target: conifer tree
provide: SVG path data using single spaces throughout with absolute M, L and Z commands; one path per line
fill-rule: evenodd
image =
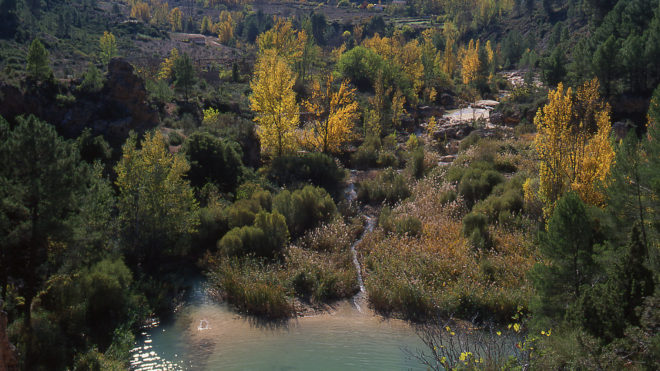
M 36 81 L 43 81 L 52 78 L 52 71 L 49 65 L 49 53 L 39 39 L 34 39 L 30 45 L 28 50 L 27 61 L 27 65 L 26 69 L 28 76 Z

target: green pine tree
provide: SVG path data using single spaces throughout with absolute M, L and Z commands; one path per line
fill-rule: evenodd
M 29 77 L 37 81 L 44 81 L 52 78 L 52 71 L 49 65 L 49 53 L 39 39 L 34 39 L 30 45 L 28 50 L 26 71 Z

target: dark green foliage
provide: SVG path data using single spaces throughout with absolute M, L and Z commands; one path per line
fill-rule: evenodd
M 532 277 L 539 296 L 533 306 L 537 314 L 562 319 L 568 304 L 578 299 L 583 291 L 583 286 L 589 284 L 595 267 L 593 256 L 593 246 L 594 242 L 592 225 L 584 205 L 578 196 L 570 191 L 559 200 L 548 224 L 547 232 L 541 235 L 540 244 L 540 250 L 545 259 L 545 263 L 538 263 L 532 270 Z
M 351 165 L 358 169 L 367 169 L 372 168 L 378 166 L 379 152 L 381 148 L 381 141 L 379 137 L 373 136 L 367 136 L 362 144 L 358 148 L 356 152 L 352 155 L 351 160 Z
M 174 85 L 176 89 L 183 92 L 185 100 L 188 100 L 190 91 L 196 82 L 197 78 L 190 56 L 186 53 L 184 53 L 176 59 L 172 70 L 174 78 Z
M 285 216 L 291 237 L 298 237 L 305 231 L 315 227 L 322 223 L 326 223 L 332 220 L 336 213 L 336 206 L 329 194 L 322 188 L 307 185 L 302 190 L 296 190 L 292 192 L 285 190 L 277 194 L 273 199 L 272 204 L 273 210 L 278 212 Z
M 30 45 L 28 50 L 26 71 L 28 76 L 35 81 L 43 81 L 52 79 L 53 76 L 52 71 L 49 65 L 49 53 L 39 39 L 34 39 Z
M 218 250 L 223 254 L 227 256 L 240 256 L 250 254 L 261 257 L 273 258 L 279 255 L 280 251 L 284 248 L 289 239 L 289 235 L 286 222 L 284 216 L 277 212 L 269 213 L 262 211 L 255 215 L 254 226 L 249 226 L 237 227 L 226 233 L 218 243 Z
M 653 295 L 654 289 L 653 272 L 647 268 L 648 253 L 646 247 L 642 241 L 639 226 L 635 225 L 631 231 L 629 243 L 622 256 L 620 262 L 617 262 L 614 268 L 610 268 L 607 280 L 586 289 L 567 316 L 593 335 L 609 342 L 624 335 L 627 326 L 640 326 L 640 316 L 636 309 L 643 304 L 645 298 Z
M 407 235 L 413 237 L 417 237 L 421 235 L 422 229 L 422 224 L 418 217 L 410 215 L 406 215 L 399 217 L 392 216 L 392 210 L 386 206 L 381 210 L 378 220 L 378 224 L 385 232 L 392 233 L 396 233 L 402 235 Z
M 394 169 L 388 168 L 378 175 L 378 177 L 372 180 L 366 180 L 358 183 L 358 199 L 363 202 L 375 204 L 384 202 L 389 204 L 393 204 L 410 196 L 410 191 L 406 179 Z
M 485 198 L 489 195 L 494 187 L 504 181 L 504 177 L 498 172 L 494 170 L 483 170 L 471 167 L 463 174 L 458 186 L 458 192 L 465 200 L 469 207 L 472 207 L 476 202 Z
M 217 204 L 211 204 L 205 207 L 199 209 L 200 224 L 195 239 L 195 243 L 192 244 L 192 248 L 198 250 L 201 252 L 215 247 L 216 243 L 229 229 L 228 210 Z
M 36 294 L 41 281 L 44 265 L 47 261 L 49 240 L 66 239 L 68 235 L 67 220 L 77 205 L 77 193 L 83 189 L 82 169 L 77 148 L 57 135 L 53 127 L 39 120 L 33 116 L 17 118 L 18 125 L 12 130 L 1 123 L 0 161 L 4 164 L 0 171 L 0 180 L 3 184 L 0 194 L 3 200 L 2 219 L 8 222 L 2 229 L 3 248 L 17 253 L 8 265 L 14 269 L 13 276 L 23 278 L 25 282 L 22 293 L 27 303 L 25 307 L 25 321 L 29 324 L 30 314 L 29 305 Z
M 494 245 L 488 229 L 488 218 L 483 214 L 476 212 L 471 212 L 464 217 L 463 220 L 462 234 L 467 238 L 475 249 L 489 249 Z
M 168 137 L 169 145 L 174 146 L 178 146 L 182 144 L 183 144 L 184 139 L 178 131 L 172 130 L 168 135 Z M 187 160 L 190 162 L 190 159 Z
M 320 153 L 310 153 L 299 156 L 280 156 L 273 160 L 268 170 L 268 178 L 277 185 L 292 188 L 296 188 L 308 184 L 310 184 L 324 188 L 333 195 L 337 195 L 341 190 L 346 173 L 330 156 Z
M 19 22 L 17 11 L 17 0 L 2 0 L 0 3 L 0 38 L 6 39 L 11 38 L 15 35 Z
M 313 13 L 310 17 L 312 31 L 312 35 L 318 45 L 326 45 L 326 38 L 325 34 L 327 26 L 326 16 L 322 13 Z
M 648 189 L 653 196 L 649 198 L 651 210 L 657 215 L 660 209 L 660 114 L 660 84 L 655 90 L 650 105 L 648 115 L 651 120 L 648 127 L 647 137 L 641 145 L 647 160 L 641 170 L 641 177 L 648 185 Z M 660 233 L 660 219 L 656 217 L 652 219 L 652 224 L 656 232 Z M 654 256 L 655 261 L 656 267 L 660 266 L 660 257 Z
M 499 184 L 493 188 L 492 194 L 482 201 L 478 202 L 474 207 L 473 210 L 487 215 L 490 223 L 496 223 L 500 225 L 506 225 L 508 222 L 507 217 L 518 214 L 522 212 L 524 204 L 522 189 L 522 183 L 523 179 L 519 176 L 507 182 Z
M 123 365 L 126 355 L 122 350 L 126 341 L 122 339 L 128 337 L 129 346 L 132 341 L 132 334 L 124 334 L 116 328 L 126 323 L 131 324 L 135 320 L 134 316 L 140 311 L 138 298 L 131 291 L 130 286 L 133 279 L 129 270 L 121 260 L 105 259 L 89 267 L 68 275 L 53 275 L 35 300 L 33 325 L 33 330 L 36 335 L 31 339 L 25 355 L 36 369 L 64 369 L 73 362 L 73 357 L 76 352 L 85 350 L 88 344 L 94 344 L 102 351 L 108 351 L 107 360 Z
M 92 136 L 92 132 L 89 128 L 85 128 L 81 134 L 77 139 L 81 159 L 90 164 L 91 164 L 97 161 L 104 163 L 110 159 L 112 155 L 112 149 L 108 143 L 102 136 Z
M 343 54 L 337 64 L 337 69 L 343 77 L 348 79 L 362 91 L 370 89 L 375 81 L 380 70 L 382 70 L 386 62 L 377 54 L 373 50 L 360 46 L 358 46 Z
M 564 80 L 567 72 L 565 66 L 566 62 L 563 50 L 559 47 L 556 47 L 550 55 L 541 61 L 542 75 L 544 82 L 548 85 L 553 87 Z
M 415 149 L 411 156 L 407 165 L 410 171 L 414 178 L 419 179 L 423 177 L 426 170 L 424 160 L 424 152 L 423 148 L 419 147 L 420 148 Z
M 81 91 L 87 93 L 94 93 L 100 91 L 103 86 L 104 81 L 101 73 L 98 69 L 94 64 L 90 63 L 87 70 L 83 76 L 83 79 L 81 83 L 78 88 Z
M 261 211 L 262 209 L 261 205 L 258 200 L 252 199 L 243 199 L 237 201 L 227 209 L 227 217 L 229 221 L 229 227 L 232 228 L 246 226 L 252 224 L 257 213 Z
M 240 311 L 253 315 L 273 319 L 279 319 L 291 316 L 294 309 L 288 298 L 291 290 L 286 287 L 276 267 L 266 264 L 262 261 L 249 257 L 247 258 L 231 258 L 221 260 L 210 276 L 213 283 L 221 289 L 226 299 Z
M 610 35 L 604 43 L 597 48 L 594 54 L 592 63 L 594 71 L 604 89 L 605 96 L 611 96 L 613 80 L 619 71 L 618 60 L 618 54 L 619 46 L 614 35 Z
M 236 146 L 216 137 L 209 133 L 201 132 L 195 132 L 189 137 L 184 146 L 184 150 L 191 167 L 188 175 L 192 185 L 196 187 L 200 187 L 208 182 L 217 185 L 222 192 L 234 192 L 243 174 L 244 169 L 242 164 L 240 150 L 237 150 Z

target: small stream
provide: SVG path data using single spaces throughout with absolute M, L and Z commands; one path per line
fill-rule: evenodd
M 366 224 L 363 232 L 359 239 L 352 244 L 350 248 L 352 255 L 357 274 L 357 279 L 360 291 L 352 298 L 353 303 L 358 311 L 362 314 L 362 306 L 366 305 L 367 294 L 363 279 L 361 266 L 359 261 L 355 247 L 357 246 L 368 233 L 372 232 L 375 224 L 375 217 L 367 215 L 365 215 L 366 220 Z

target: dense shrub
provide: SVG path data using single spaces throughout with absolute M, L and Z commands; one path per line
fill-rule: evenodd
M 471 212 L 463 218 L 463 224 L 462 233 L 464 237 L 468 238 L 473 247 L 477 249 L 487 249 L 492 247 L 492 240 L 488 230 L 488 218 L 484 214 L 473 212 Z
M 257 213 L 261 211 L 262 209 L 261 205 L 258 200 L 252 199 L 243 199 L 237 201 L 227 209 L 228 228 L 234 228 L 251 225 L 254 223 L 254 219 Z
M 287 251 L 287 270 L 291 279 L 291 283 L 296 295 L 306 300 L 317 303 L 344 298 L 348 298 L 354 295 L 359 289 L 356 278 L 357 273 L 352 262 L 352 257 L 348 248 L 328 251 L 316 251 L 292 247 Z
M 358 148 L 356 152 L 352 155 L 351 159 L 351 163 L 352 167 L 359 169 L 367 169 L 375 167 L 378 165 L 379 152 L 381 147 L 381 142 L 379 137 L 375 136 L 368 136 L 362 144 Z
M 412 153 L 408 162 L 407 167 L 410 173 L 414 178 L 419 179 L 423 177 L 425 172 L 425 165 L 424 158 L 425 160 L 424 152 L 423 148 L 420 147 L 415 149 Z
M 379 70 L 383 68 L 386 62 L 375 52 L 368 48 L 358 46 L 342 54 L 337 64 L 337 69 L 342 76 L 350 80 L 362 91 L 370 89 L 376 79 Z
M 222 259 L 210 275 L 211 280 L 221 291 L 229 303 L 239 310 L 250 314 L 274 319 L 285 318 L 293 314 L 293 306 L 289 299 L 290 291 L 287 287 L 281 271 L 275 266 L 266 264 L 252 257 Z
M 382 172 L 376 179 L 368 180 L 358 183 L 358 199 L 363 202 L 370 203 L 378 203 L 385 202 L 391 204 L 395 203 L 410 196 L 410 191 L 405 178 L 394 170 L 390 168 Z
M 394 232 L 401 235 L 406 235 L 416 237 L 421 235 L 422 225 L 420 219 L 415 216 L 409 215 L 397 216 L 393 215 L 391 209 L 386 206 L 382 209 L 378 220 L 378 224 L 385 232 L 392 233 Z
M 299 156 L 282 156 L 275 159 L 268 169 L 268 178 L 273 182 L 280 186 L 286 186 L 290 188 L 297 188 L 303 185 L 311 184 L 317 186 L 325 188 L 328 192 L 335 195 L 339 193 L 342 187 L 346 174 L 344 169 L 340 168 L 332 158 L 324 154 L 318 153 L 312 153 Z
M 234 192 L 243 173 L 243 167 L 241 159 L 240 148 L 237 149 L 238 145 L 231 144 L 208 133 L 202 132 L 195 132 L 186 141 L 184 150 L 191 167 L 188 175 L 193 186 L 200 187 L 206 183 L 211 182 L 217 185 L 222 192 Z
M 509 216 L 518 214 L 523 210 L 524 202 L 521 186 L 517 189 L 508 185 L 512 183 L 512 182 L 505 183 L 509 188 L 499 187 L 503 184 L 498 185 L 493 193 L 489 197 L 475 205 L 474 210 L 484 214 L 487 216 L 490 223 L 508 224 Z
M 246 226 L 234 228 L 225 234 L 218 242 L 218 249 L 223 255 L 230 256 L 238 256 L 251 254 L 261 257 L 266 257 L 271 258 L 276 257 L 288 241 L 289 236 L 286 223 L 284 217 L 277 212 L 267 213 L 262 211 L 255 215 L 254 226 Z
M 504 181 L 504 177 L 496 171 L 492 170 L 485 170 L 485 171 L 475 168 L 469 168 L 462 176 L 457 190 L 466 201 L 469 207 L 475 204 L 476 202 L 485 198 L 490 194 L 494 186 Z
M 307 186 L 300 190 L 291 191 L 285 190 L 277 194 L 273 199 L 273 210 L 279 212 L 285 217 L 290 233 L 292 237 L 298 237 L 307 230 L 316 227 L 321 223 L 330 222 L 336 213 L 336 205 L 328 193 L 322 188 L 311 186 Z

